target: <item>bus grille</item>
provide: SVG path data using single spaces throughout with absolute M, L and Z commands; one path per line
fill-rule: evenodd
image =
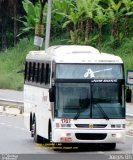
M 90 124 L 75 124 L 76 127 L 81 128 L 90 128 Z M 106 124 L 93 124 L 93 127 L 91 128 L 104 128 L 108 125 Z
M 75 133 L 76 138 L 80 140 L 102 140 L 106 138 L 107 134 L 103 133 Z

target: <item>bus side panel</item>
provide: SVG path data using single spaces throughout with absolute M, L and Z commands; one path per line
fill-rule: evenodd
M 24 85 L 24 122 L 25 126 L 28 130 L 29 132 L 30 130 L 30 115 L 33 111 L 32 112 L 33 108 L 33 105 L 31 99 L 32 99 L 30 94 L 28 93 L 31 93 L 27 90 L 31 88 L 26 86 L 28 85 Z
M 30 112 L 32 112 L 32 115 L 35 115 L 36 123 L 37 134 L 45 138 L 48 138 L 48 125 L 49 119 L 51 119 L 50 105 L 49 100 L 49 94 L 48 89 L 42 88 L 41 87 L 29 86 L 28 85 L 24 88 L 28 91 L 27 95 L 29 96 L 27 96 L 30 100 L 29 105 L 26 105 L 25 111 L 27 112 L 24 114 L 29 116 L 25 116 L 26 127 L 27 126 L 28 126 L 30 119 L 29 120 Z M 28 107 L 29 106 L 31 107 Z M 28 109 L 29 108 L 31 109 Z
M 40 88 L 36 88 L 35 91 L 37 93 L 36 98 L 37 96 L 37 103 L 38 101 L 37 105 L 35 113 L 36 113 L 37 123 L 38 135 L 39 135 L 45 138 L 48 138 L 48 125 L 49 119 L 51 119 L 50 105 L 49 100 L 49 93 L 48 89 Z

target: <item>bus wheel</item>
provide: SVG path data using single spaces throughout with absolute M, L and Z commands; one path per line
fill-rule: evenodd
M 31 133 L 31 137 L 34 137 L 35 129 L 35 122 L 33 122 L 35 121 L 31 122 L 31 131 L 30 129 Z
M 48 137 L 50 144 L 52 141 L 52 131 L 51 126 L 50 124 L 49 129 Z
M 35 126 L 32 125 L 31 133 L 31 137 L 34 137 L 34 132 L 33 127 Z
M 31 133 L 34 138 L 34 141 L 37 143 L 42 143 L 43 142 L 43 138 L 41 136 L 37 135 L 36 128 L 36 122 L 35 119 L 32 125 L 32 133 Z

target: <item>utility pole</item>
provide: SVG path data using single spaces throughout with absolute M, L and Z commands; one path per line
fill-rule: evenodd
M 47 14 L 46 27 L 45 41 L 45 50 L 49 47 L 50 35 L 51 21 L 51 12 L 52 8 L 51 10 L 52 6 L 52 0 L 48 0 L 48 5 Z
M 44 32 L 43 17 L 43 12 L 45 4 L 47 1 L 48 0 L 40 0 L 40 8 L 41 6 L 40 11 L 40 17 L 39 22 L 37 25 L 36 23 L 35 30 L 34 44 L 37 50 L 41 50 L 39 49 L 41 48 L 43 43 Z

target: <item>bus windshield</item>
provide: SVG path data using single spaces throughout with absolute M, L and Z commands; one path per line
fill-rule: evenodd
M 123 72 L 122 65 L 120 64 L 108 64 L 110 65 L 104 64 L 72 64 L 57 64 L 56 69 L 56 79 L 88 79 L 92 78 L 97 79 L 122 79 L 123 77 Z
M 86 119 L 90 118 L 99 119 L 114 119 L 125 118 L 125 111 L 124 98 L 122 98 L 124 95 L 124 86 L 122 89 L 122 85 L 118 83 L 57 83 L 56 88 L 56 98 L 55 113 L 55 117 L 61 118 Z

